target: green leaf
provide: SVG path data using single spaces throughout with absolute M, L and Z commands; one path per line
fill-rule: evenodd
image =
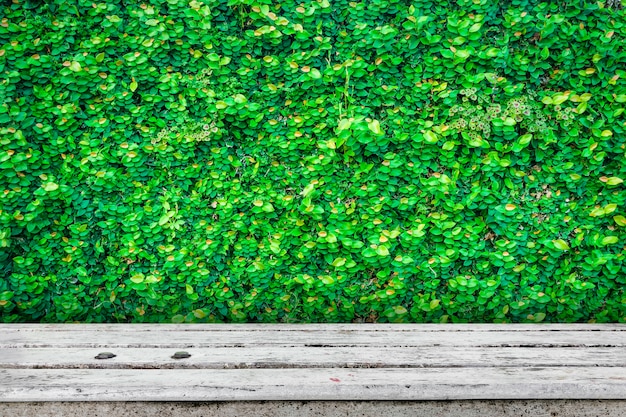
M 615 222 L 618 226 L 625 227 L 626 225 L 626 217 L 625 217 L 621 215 L 617 215 L 619 216 L 614 216 L 613 218 Z
M 268 202 L 264 204 L 261 209 L 262 209 L 263 212 L 269 213 L 274 211 L 274 208 L 272 204 Z
M 605 246 L 617 243 L 619 240 L 620 239 L 616 236 L 606 236 L 601 241 L 603 246 Z
M 142 283 L 144 280 L 144 275 L 142 274 L 135 274 L 129 279 L 134 283 Z
M 178 315 L 173 316 L 171 320 L 172 322 L 173 323 L 182 323 L 185 321 L 185 317 L 182 315 L 178 314 Z
M 318 79 L 322 78 L 322 74 L 321 73 L 318 69 L 314 68 L 312 68 L 309 74 L 312 79 Z
M 300 194 L 304 197 L 306 197 L 310 194 L 315 190 L 316 185 L 317 184 L 311 183 L 307 185 Z
M 565 251 L 569 250 L 570 248 L 569 244 L 564 240 L 562 239 L 556 239 L 558 240 L 553 240 L 552 242 L 556 248 L 560 250 Z
M 466 60 L 471 54 L 472 53 L 468 50 L 459 50 L 461 49 L 454 51 L 454 55 L 462 59 L 462 60 Z
M 55 183 L 51 182 L 47 182 L 42 185 L 43 189 L 47 192 L 49 192 L 57 190 L 59 187 L 59 185 Z
M 69 67 L 70 70 L 74 72 L 78 72 L 82 70 L 82 67 L 80 63 L 76 61 L 72 61 Z
M 346 258 L 336 258 L 332 263 L 331 265 L 335 267 L 339 267 L 343 266 L 346 262 Z
M 375 134 L 381 136 L 379 135 L 384 135 L 384 131 L 381 130 L 380 124 L 378 120 L 372 120 L 372 121 L 368 123 L 368 127 L 370 131 L 371 131 Z
M 541 312 L 534 315 L 534 322 L 540 322 L 544 320 L 546 316 L 546 314 L 542 312 Z
M 326 285 L 332 285 L 335 283 L 335 279 L 333 277 L 326 275 L 325 275 L 321 277 L 322 282 Z
M 452 141 L 447 141 L 442 145 L 442 149 L 445 150 L 450 150 L 454 149 L 455 145 L 456 144 Z
M 617 204 L 613 203 L 606 205 L 603 210 L 605 212 L 602 214 L 609 214 L 613 212 L 617 209 Z
M 606 184 L 609 185 L 616 185 L 620 184 L 624 182 L 623 179 L 622 179 L 618 177 L 611 177 L 607 179 Z
M 241 94 L 237 94 L 233 97 L 236 104 L 244 104 L 248 102 L 247 98 Z
M 525 134 L 519 138 L 519 143 L 522 145 L 524 145 L 529 144 L 533 136 L 532 134 Z
M 559 105 L 568 100 L 568 96 L 567 95 L 558 93 L 559 94 L 555 94 L 552 98 L 552 104 L 557 105 Z
M 390 253 L 386 246 L 379 245 L 375 250 L 376 253 L 380 256 L 381 256 L 385 257 L 390 255 Z
M 428 130 L 423 134 L 426 143 L 432 144 L 437 142 L 438 141 L 438 137 L 436 133 L 435 133 L 430 130 Z
M 401 306 L 395 306 L 393 309 L 395 315 L 399 316 L 404 315 L 408 313 L 408 311 L 405 307 Z
M 347 130 L 351 127 L 352 121 L 352 119 L 341 119 L 338 124 L 338 131 Z

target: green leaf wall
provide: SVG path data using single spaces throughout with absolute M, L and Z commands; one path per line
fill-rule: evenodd
M 0 5 L 0 320 L 4 322 L 570 322 L 626 322 L 625 202 L 626 13 L 618 2 L 566 1 L 401 1 L 397 0 L 277 2 L 264 0 L 70 1 L 12 0 Z

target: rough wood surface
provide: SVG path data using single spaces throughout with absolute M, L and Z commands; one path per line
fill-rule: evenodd
M 64 368 L 69 369 L 78 368 L 153 369 L 160 368 L 237 369 L 256 368 L 445 368 L 502 366 L 515 367 L 546 367 L 555 366 L 594 367 L 622 367 L 626 361 L 626 349 L 604 348 L 518 348 L 459 348 L 441 347 L 436 349 L 420 347 L 416 348 L 384 347 L 343 347 L 331 348 L 309 347 L 304 349 L 277 347 L 218 348 L 185 348 L 192 357 L 182 360 L 173 359 L 172 355 L 178 350 L 169 348 L 125 348 L 109 349 L 117 356 L 107 360 L 95 359 L 103 349 L 55 348 L 4 349 L 0 358 L 0 368 L 16 369 L 21 368 Z
M 626 325 L 230 325 L 2 325 L 0 329 L 0 402 L 29 401 L 198 401 L 295 400 L 449 400 L 496 399 L 540 400 L 553 399 L 603 399 L 626 400 Z M 180 349 L 192 354 L 189 358 L 176 360 L 170 357 Z M 117 357 L 103 360 L 93 358 L 103 351 L 113 352 Z
M 396 329 L 392 326 L 362 325 L 313 325 L 309 328 L 301 325 L 286 330 L 282 325 L 267 325 L 250 329 L 243 325 L 236 326 L 208 325 L 186 329 L 179 326 L 157 325 L 137 327 L 117 325 L 118 331 L 114 325 L 56 325 L 40 330 L 34 328 L 9 330 L 5 324 L 0 330 L 0 348 L 41 347 L 71 347 L 90 348 L 107 347 L 124 348 L 159 347 L 163 348 L 206 347 L 247 347 L 252 346 L 319 347 L 395 346 L 406 347 L 540 347 L 626 347 L 626 325 L 608 325 L 605 331 L 601 325 L 589 326 L 582 329 L 569 329 L 560 325 L 552 329 L 548 326 L 510 328 L 506 325 L 498 327 L 493 325 L 477 332 L 472 325 L 456 326 L 449 331 L 444 331 L 446 324 L 438 329 L 431 324 L 428 329 L 423 329 L 421 325 L 405 326 Z
M 114 369 L 58 370 L 8 369 L 0 370 L 0 400 L 25 401 L 99 401 L 103 400 L 130 401 L 182 401 L 291 400 L 370 400 L 375 399 L 416 400 L 503 399 L 580 399 L 584 398 L 607 399 L 625 399 L 626 387 L 626 375 L 621 368 L 581 368 L 573 367 L 539 368 L 488 368 L 364 369 L 252 369 L 218 370 L 179 369 L 169 370 L 126 370 Z

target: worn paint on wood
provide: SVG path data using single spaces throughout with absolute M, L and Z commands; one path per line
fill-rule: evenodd
M 4 325 L 0 326 L 0 401 L 235 401 L 258 400 L 417 400 L 521 399 L 626 399 L 626 325 L 620 325 L 212 325 Z M 100 360 L 93 358 L 102 351 L 114 352 L 115 358 Z M 192 355 L 185 359 L 171 359 L 179 349 Z
M 191 357 L 181 360 L 171 358 L 177 350 L 166 348 L 112 348 L 113 358 L 105 360 L 95 358 L 103 349 L 59 348 L 4 349 L 0 358 L 0 368 L 68 369 L 77 368 L 151 369 L 164 368 L 231 369 L 270 368 L 453 368 L 464 367 L 471 368 L 492 366 L 529 367 L 569 366 L 584 367 L 621 367 L 626 361 L 626 349 L 604 348 L 459 348 L 444 347 L 440 348 L 360 347 L 351 348 L 343 347 L 328 348 L 312 347 L 303 348 L 267 347 L 220 348 L 186 348 Z
M 592 330 L 569 330 L 565 328 L 558 330 L 522 330 L 474 331 L 469 324 L 465 330 L 460 329 L 449 332 L 444 331 L 424 330 L 418 325 L 411 331 L 409 327 L 396 330 L 388 326 L 379 329 L 365 325 L 362 330 L 358 324 L 335 329 L 332 324 L 324 330 L 324 325 L 314 325 L 309 329 L 301 327 L 285 331 L 281 325 L 268 326 L 263 330 L 249 330 L 240 324 L 238 329 L 231 326 L 224 330 L 218 325 L 207 325 L 204 333 L 198 326 L 192 331 L 166 325 L 138 328 L 133 331 L 123 330 L 117 331 L 110 325 L 69 325 L 65 328 L 53 327 L 42 331 L 26 330 L 3 331 L 1 327 L 0 348 L 39 347 L 114 347 L 118 348 L 165 347 L 175 348 L 196 347 L 246 347 L 250 346 L 319 347 L 395 346 L 410 347 L 555 347 L 626 347 L 626 333 L 623 326 L 612 326 L 600 333 L 598 325 Z
M 104 400 L 127 401 L 210 401 L 269 400 L 426 400 L 491 399 L 582 399 L 586 398 L 605 399 L 625 399 L 626 387 L 626 375 L 621 368 L 586 368 L 568 367 L 540 368 L 491 367 L 487 368 L 363 369 L 314 368 L 306 369 L 237 369 L 231 370 L 183 369 L 166 370 L 90 369 L 0 369 L 0 401 L 97 401 Z

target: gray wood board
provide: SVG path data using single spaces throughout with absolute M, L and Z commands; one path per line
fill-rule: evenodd
M 176 349 L 160 348 L 128 348 L 110 349 L 117 357 L 104 360 L 94 359 L 103 349 L 58 348 L 3 349 L 0 355 L 0 368 L 65 368 L 156 369 L 160 368 L 175 369 L 199 368 L 204 369 L 285 368 L 417 368 L 501 367 L 624 367 L 626 363 L 626 348 L 475 348 L 440 347 L 435 349 L 427 347 L 410 348 L 386 347 L 335 347 L 331 348 L 309 347 L 263 347 L 223 348 L 184 349 L 192 356 L 185 359 L 171 359 Z
M 428 369 L 247 369 L 223 370 L 192 369 L 178 370 L 75 369 L 0 369 L 0 401 L 183 401 L 282 400 L 441 400 L 472 399 L 626 399 L 626 375 L 622 368 L 596 368 L 560 367 L 556 368 L 448 368 Z
M 490 325 L 491 330 L 475 331 L 472 326 L 458 327 L 454 331 L 435 330 L 445 329 L 447 325 L 430 325 L 428 330 L 418 325 L 405 325 L 397 329 L 392 326 L 326 325 L 297 326 L 290 330 L 284 330 L 280 324 L 250 328 L 245 325 L 223 327 L 222 325 L 202 325 L 187 329 L 181 326 L 155 325 L 136 327 L 132 325 L 55 325 L 39 330 L 35 327 L 25 329 L 4 324 L 0 329 L 0 348 L 39 347 L 113 348 L 136 347 L 164 347 L 177 348 L 271 346 L 344 346 L 349 347 L 366 346 L 409 347 L 509 347 L 513 346 L 526 347 L 582 346 L 591 347 L 626 347 L 626 325 L 596 325 L 583 328 L 555 326 L 553 331 L 543 326 L 525 326 L 518 329 L 507 329 L 507 325 Z
M 242 325 L 103 325 L 93 324 L 45 325 L 21 325 L 2 324 L 0 328 L 0 401 L 154 401 L 357 400 L 586 399 L 626 399 L 626 325 L 612 324 L 550 325 L 390 325 L 386 324 Z M 191 353 L 191 358 L 177 360 L 170 358 L 178 349 Z M 105 360 L 95 360 L 94 355 L 109 350 L 118 356 Z
M 404 332 L 408 331 L 439 332 L 468 331 L 474 332 L 521 331 L 626 331 L 626 324 L 614 323 L 595 324 L 591 323 L 572 323 L 504 324 L 479 323 L 455 324 L 391 324 L 387 323 L 337 324 L 328 324 L 252 323 L 230 324 L 156 324 L 138 323 L 134 324 L 96 323 L 50 323 L 46 324 L 24 323 L 17 324 L 5 323 L 0 323 L 0 332 L 9 331 L 28 332 L 26 331 L 90 330 L 94 329 L 121 332 L 133 332 L 138 330 L 179 331 L 191 332 L 198 331 L 204 332 L 217 331 L 256 331 L 279 330 L 284 332 L 293 331 L 321 332 L 334 331 L 358 331 L 362 332 L 381 331 Z

